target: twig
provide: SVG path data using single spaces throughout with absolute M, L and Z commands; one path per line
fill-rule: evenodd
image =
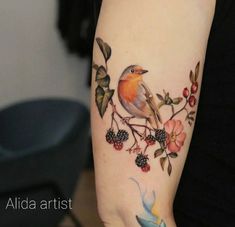
M 114 112 L 112 112 L 112 113 L 111 117 L 112 115 L 111 128 L 113 128 L 113 122 L 115 122 L 117 128 L 119 131 L 119 126 L 117 122 L 117 121 L 114 116 Z
M 186 99 L 186 102 L 184 106 L 179 110 L 172 115 L 170 119 L 171 120 L 177 115 L 184 110 L 185 110 L 186 107 L 188 103 L 188 99 Z
M 147 150 L 147 149 L 149 146 L 150 145 L 146 145 L 146 146 L 143 153 L 145 154 Z
M 130 124 L 135 127 L 135 126 L 138 127 L 144 127 L 144 128 L 149 130 L 150 132 L 153 131 L 154 133 L 155 130 L 151 128 L 146 125 L 134 124 Z

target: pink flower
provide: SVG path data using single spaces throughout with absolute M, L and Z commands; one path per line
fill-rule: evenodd
M 179 152 L 181 148 L 184 144 L 185 138 L 186 138 L 186 134 L 187 133 L 183 132 L 184 128 L 180 120 L 169 120 L 164 124 L 165 130 L 167 134 L 167 138 L 166 140 L 167 146 L 169 151 L 174 152 Z

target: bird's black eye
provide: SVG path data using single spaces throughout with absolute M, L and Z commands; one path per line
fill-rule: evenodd
M 131 73 L 134 73 L 134 69 L 131 69 Z

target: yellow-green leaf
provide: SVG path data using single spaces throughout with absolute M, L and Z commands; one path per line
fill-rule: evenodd
M 105 90 L 100 86 L 99 85 L 96 89 L 96 103 L 99 113 L 102 119 L 106 111 L 108 105 L 114 93 L 114 90 Z
M 182 97 L 177 97 L 179 98 L 174 98 L 173 100 L 173 104 L 177 105 L 181 103 L 183 99 Z
M 107 73 L 105 68 L 103 67 L 105 66 L 100 66 L 97 71 L 96 74 L 96 81 L 102 79 L 106 77 Z
M 191 70 L 190 73 L 190 75 L 189 75 L 191 83 L 194 83 L 194 74 Z
M 195 83 L 197 80 L 199 75 L 200 67 L 200 61 L 199 61 L 196 66 L 195 71 Z
M 168 174 L 170 177 L 172 170 L 172 166 L 170 162 L 169 161 L 167 172 L 168 170 Z
M 164 170 L 165 163 L 166 161 L 166 157 L 162 157 L 161 159 L 160 157 L 160 162 L 162 170 Z
M 100 38 L 96 38 L 96 40 L 102 53 L 104 57 L 106 62 L 108 61 L 111 56 L 112 51 L 110 46 L 106 43 Z
M 157 149 L 154 153 L 154 158 L 156 158 L 162 155 L 164 151 L 161 147 L 160 149 Z
M 98 79 L 97 81 L 98 85 L 104 88 L 109 87 L 110 81 L 110 77 L 111 76 L 107 75 L 102 79 Z
M 178 154 L 174 152 L 171 152 L 170 154 L 169 152 L 169 156 L 172 158 L 177 158 L 178 156 Z

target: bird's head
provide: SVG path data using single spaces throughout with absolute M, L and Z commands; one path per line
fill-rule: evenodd
M 142 80 L 142 75 L 148 72 L 148 71 L 143 69 L 141 66 L 135 65 L 130 65 L 132 66 L 128 66 L 123 72 L 120 78 L 120 80 Z

